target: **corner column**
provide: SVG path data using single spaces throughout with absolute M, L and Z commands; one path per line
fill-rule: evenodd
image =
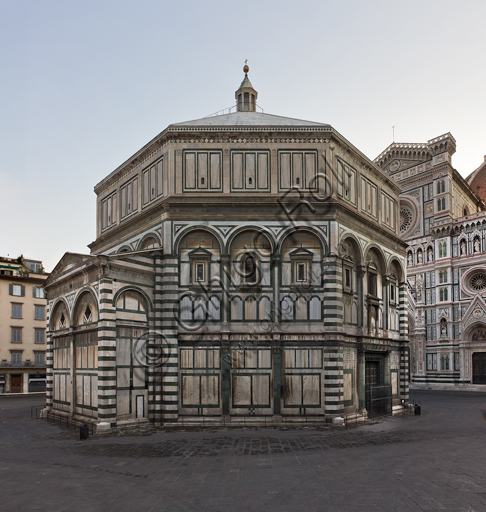
M 53 402 L 53 342 L 50 331 L 49 327 L 50 323 L 50 316 L 52 303 L 49 301 L 46 310 L 46 323 L 48 327 L 46 334 L 46 407 L 49 411 L 52 410 Z
M 114 423 L 116 419 L 116 309 L 113 305 L 113 279 L 103 278 L 99 282 L 99 307 L 98 340 L 98 418 L 103 421 Z
M 342 415 L 344 408 L 344 387 L 343 368 L 344 364 L 343 357 L 343 349 L 339 346 L 326 346 L 324 349 L 324 376 L 325 398 L 325 409 L 326 415 L 337 416 Z
M 160 405 L 161 419 L 163 423 L 175 423 L 178 419 L 178 393 L 179 389 L 178 374 L 178 324 L 177 319 L 179 303 L 179 263 L 177 254 L 160 254 L 160 264 L 156 266 L 156 314 L 161 323 L 163 359 L 161 370 L 161 401 Z M 160 409 L 155 406 L 155 410 Z
M 331 255 L 323 259 L 323 274 L 325 286 L 324 287 L 324 313 L 323 317 L 324 321 L 324 327 L 329 331 L 343 331 L 343 290 L 342 267 L 342 259 L 335 255 Z

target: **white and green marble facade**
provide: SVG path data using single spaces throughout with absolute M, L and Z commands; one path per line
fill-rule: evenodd
M 51 275 L 46 286 L 49 303 L 49 354 L 64 350 L 65 358 L 49 357 L 48 408 L 117 425 L 146 420 L 164 424 L 253 422 L 276 423 L 286 420 L 330 422 L 337 415 L 359 420 L 367 415 L 366 387 L 370 382 L 369 367 L 377 368 L 376 383 L 391 386 L 396 411 L 408 400 L 408 303 L 405 269 L 405 245 L 399 237 L 399 186 L 329 125 L 257 113 L 239 112 L 170 126 L 95 187 L 98 198 L 97 240 L 90 245 L 91 255 L 66 254 Z M 85 348 L 87 364 L 76 343 L 89 333 L 97 348 Z M 98 378 L 85 382 L 77 377 L 81 374 Z M 253 264 L 255 275 L 244 275 Z
M 407 243 L 407 276 L 409 287 L 409 321 L 411 349 L 411 377 L 414 384 L 434 387 L 486 385 L 486 306 L 484 299 L 486 288 L 486 205 L 452 166 L 452 157 L 456 148 L 455 139 L 448 133 L 422 144 L 392 144 L 375 161 L 387 174 L 401 185 L 400 207 L 401 211 L 401 236 Z

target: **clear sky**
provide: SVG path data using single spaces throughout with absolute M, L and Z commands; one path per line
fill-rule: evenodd
M 486 4 L 485 0 L 389 1 L 230 1 L 80 0 L 0 0 L 0 209 L 1 217 L 0 256 L 41 258 L 49 272 L 66 251 L 88 253 L 87 244 L 95 239 L 95 197 L 93 187 L 169 124 L 203 117 L 234 104 L 234 93 L 243 78 L 242 66 L 248 58 L 250 79 L 259 94 L 258 103 L 268 113 L 329 123 L 372 160 L 391 143 L 394 124 L 396 142 L 423 142 L 450 131 L 457 140 L 457 150 L 452 165 L 465 177 L 480 165 L 486 152 L 486 31 Z

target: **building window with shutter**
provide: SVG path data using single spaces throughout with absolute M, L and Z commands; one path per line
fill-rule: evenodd
M 11 327 L 11 342 L 14 343 L 22 343 L 22 328 L 20 327 Z
M 12 313 L 11 317 L 14 318 L 18 319 L 22 318 L 22 304 L 12 303 Z
M 13 296 L 25 296 L 25 287 L 24 285 L 10 284 L 9 287 L 9 294 Z
M 45 330 L 43 329 L 35 329 L 35 343 L 37 344 L 41 344 L 45 343 Z
M 45 366 L 45 361 L 44 352 L 36 352 L 35 355 L 35 366 L 39 366 L 41 367 Z
M 117 220 L 116 199 L 116 192 L 110 196 L 102 201 L 102 220 L 101 225 L 102 223 L 102 229 L 108 228 L 115 224 Z
M 43 288 L 41 287 L 34 286 L 33 289 L 33 298 L 41 298 L 41 299 L 45 298 L 45 296 Z
M 35 309 L 35 320 L 44 320 L 45 318 L 45 310 L 44 306 L 37 306 L 36 304 Z
M 11 352 L 11 362 L 12 366 L 16 367 L 20 367 L 22 363 L 22 352 Z

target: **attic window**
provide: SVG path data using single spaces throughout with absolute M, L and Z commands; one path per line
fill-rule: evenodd
M 201 185 L 204 185 L 205 184 L 205 180 L 204 177 L 201 177 Z
M 249 185 L 252 185 L 252 179 L 250 176 L 249 181 Z
M 300 183 L 300 179 L 298 176 L 296 179 L 296 184 L 299 185 Z

